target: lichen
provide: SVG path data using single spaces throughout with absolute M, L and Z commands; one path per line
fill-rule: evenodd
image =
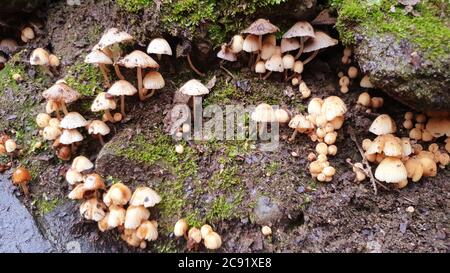
M 413 8 L 419 13 L 417 16 L 410 14 L 405 14 L 403 6 L 399 5 L 396 0 L 363 1 L 353 0 L 332 0 L 330 4 L 338 10 L 338 20 L 336 26 L 340 34 L 340 39 L 346 44 L 354 44 L 356 34 L 368 35 L 389 33 L 393 35 L 398 39 L 406 39 L 410 41 L 430 59 L 434 60 L 450 54 L 450 48 L 446 45 L 450 44 L 450 30 L 449 26 L 450 22 L 448 15 L 450 8 L 448 1 L 442 0 L 423 0 Z M 393 5 L 396 10 L 390 10 Z
M 151 5 L 154 2 L 151 0 L 116 0 L 116 2 L 120 7 L 129 12 L 134 13 L 135 13 Z

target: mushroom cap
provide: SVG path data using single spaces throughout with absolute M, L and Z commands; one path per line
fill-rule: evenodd
M 15 151 L 17 147 L 17 145 L 15 141 L 11 139 L 9 139 L 4 142 L 4 145 L 7 153 L 11 153 Z
M 296 115 L 290 120 L 290 121 L 288 125 L 291 128 L 299 130 L 303 130 L 305 131 L 309 129 L 313 129 L 314 127 L 314 125 L 304 116 L 300 114 Z
M 93 220 L 97 222 L 101 221 L 105 216 L 106 214 L 105 209 L 106 211 L 106 206 L 100 201 L 96 198 L 91 198 L 91 199 L 84 201 L 80 206 L 80 213 L 85 219 L 89 220 Z
M 301 74 L 303 72 L 304 66 L 303 62 L 299 60 L 298 60 L 294 62 L 293 71 L 299 74 Z
M 71 144 L 77 142 L 79 142 L 83 140 L 83 136 L 75 129 L 64 129 L 60 137 L 60 143 L 66 145 Z
M 152 58 L 144 52 L 143 52 L 139 50 L 134 50 L 134 51 L 127 55 L 117 62 L 117 64 L 123 66 L 127 68 L 133 68 L 137 67 L 146 68 L 159 68 L 159 64 Z
M 137 237 L 142 240 L 153 241 L 157 239 L 158 238 L 157 223 L 156 225 L 154 221 L 144 220 L 137 229 L 136 232 Z
M 242 35 L 234 35 L 231 40 L 229 44 L 229 45 L 231 52 L 235 53 L 236 54 L 242 51 L 243 47 L 244 39 Z
M 275 112 L 271 106 L 265 103 L 260 103 L 251 114 L 251 119 L 257 122 L 275 122 L 276 120 Z
M 289 54 L 285 54 L 282 59 L 284 69 L 293 69 L 295 61 L 295 57 L 293 55 Z
M 165 39 L 161 38 L 156 38 L 152 40 L 148 46 L 147 51 L 148 54 L 157 54 L 172 55 L 172 50 L 169 44 Z
M 188 230 L 188 224 L 186 220 L 184 219 L 180 219 L 175 223 L 174 227 L 174 231 L 173 232 L 176 237 L 180 237 L 184 235 L 185 235 Z
M 405 167 L 407 171 L 407 175 L 409 179 L 410 177 L 412 181 L 415 182 L 419 181 L 423 174 L 423 168 L 421 164 L 419 159 L 413 158 L 409 158 L 405 163 Z
M 13 39 L 8 38 L 0 41 L 0 49 L 2 49 L 7 51 L 9 51 L 5 53 L 12 53 L 16 51 L 18 45 L 16 41 Z
M 202 238 L 203 239 L 205 238 L 208 233 L 213 231 L 212 227 L 210 225 L 206 224 L 202 225 L 204 226 L 201 226 L 200 230 Z
M 266 73 L 265 62 L 263 61 L 258 61 L 255 66 L 255 72 L 259 74 Z
M 193 240 L 196 244 L 200 243 L 202 239 L 201 232 L 198 228 L 194 227 L 193 227 L 189 229 L 188 234 L 188 239 Z
M 211 231 L 205 235 L 204 242 L 204 244 L 207 249 L 213 250 L 217 249 L 221 247 L 222 241 L 220 235 L 213 231 Z
M 94 165 L 87 157 L 83 156 L 78 156 L 73 159 L 71 167 L 74 170 L 80 173 L 87 170 L 91 169 L 95 166 Z
M 124 224 L 126 215 L 126 211 L 123 207 L 116 205 L 113 205 L 109 206 L 109 215 L 107 221 L 107 225 L 109 229 L 112 228 L 114 228 L 120 226 Z
M 131 191 L 125 184 L 121 183 L 116 183 L 112 185 L 108 191 L 104 196 L 103 200 L 106 205 L 123 205 L 127 204 L 130 199 L 132 194 Z
M 99 134 L 103 136 L 108 134 L 110 133 L 110 129 L 106 123 L 100 120 L 95 120 L 91 122 L 90 122 L 88 126 L 88 133 L 91 134 Z
M 160 89 L 164 87 L 165 86 L 165 82 L 164 79 L 160 73 L 156 71 L 149 71 L 145 76 L 143 80 L 143 84 L 144 88 L 153 90 L 154 89 Z
M 380 163 L 377 168 L 375 172 L 375 178 L 382 181 L 389 183 L 398 183 L 407 180 L 407 171 L 404 165 L 400 159 L 391 157 L 385 157 Z
M 25 167 L 19 167 L 13 172 L 12 179 L 13 184 L 18 184 L 25 183 L 31 180 L 32 178 L 31 174 L 30 173 Z
M 275 52 L 276 46 L 268 43 L 264 43 L 262 46 L 261 50 L 261 54 L 260 56 L 262 60 L 266 60 L 273 56 L 273 55 Z
M 84 62 L 86 63 L 95 64 L 113 64 L 113 62 L 109 56 L 100 50 L 94 50 L 88 54 L 85 58 Z
M 339 116 L 343 116 L 347 111 L 347 108 L 345 104 L 342 100 L 342 99 L 336 96 L 329 96 L 323 100 L 323 103 L 321 109 L 321 113 L 325 115 L 327 120 L 330 121 Z
M 434 117 L 429 119 L 426 125 L 426 130 L 431 133 L 433 137 L 437 138 L 441 137 L 445 135 L 449 137 L 450 137 L 450 118 L 436 117 Z
M 316 33 L 314 31 L 313 27 L 308 22 L 304 21 L 300 21 L 296 23 L 295 23 L 287 32 L 283 34 L 282 38 L 304 37 L 309 37 L 313 38 L 316 37 Z
M 403 148 L 402 143 L 400 139 L 392 135 L 384 135 L 386 136 L 390 136 L 385 139 L 383 148 L 383 152 L 385 156 L 394 157 L 401 157 L 403 154 Z
M 377 135 L 381 135 L 395 133 L 396 131 L 396 125 L 394 121 L 390 116 L 386 114 L 382 114 L 375 119 L 371 125 L 369 129 L 370 132 Z
M 276 35 L 274 34 L 268 34 L 263 37 L 262 44 L 269 44 L 273 46 L 276 46 Z
M 98 44 L 97 45 L 99 49 L 103 49 L 117 43 L 125 42 L 129 41 L 133 39 L 133 37 L 127 33 L 123 31 L 121 31 L 116 28 L 110 28 L 103 34 Z
M 281 51 L 282 53 L 299 49 L 300 47 L 300 42 L 295 38 L 282 38 L 280 48 L 281 46 Z
M 95 173 L 91 173 L 84 178 L 84 185 L 87 190 L 91 190 L 106 189 L 106 187 L 103 178 L 99 175 Z
M 125 80 L 118 80 L 109 88 L 107 92 L 109 95 L 116 96 L 132 96 L 136 94 L 137 92 L 137 90 L 132 84 Z
M 305 44 L 303 52 L 310 52 L 329 47 L 333 46 L 337 44 L 338 44 L 338 40 L 332 38 L 325 33 L 320 31 L 316 31 L 318 32 L 315 32 L 315 38 L 308 39 L 308 40 Z
M 67 172 L 66 173 L 65 178 L 68 183 L 72 185 L 76 184 L 76 183 L 84 181 L 83 180 L 83 175 L 79 172 L 72 168 L 69 168 Z
M 45 49 L 41 48 L 36 48 L 32 53 L 30 57 L 30 64 L 33 65 L 43 65 L 45 66 L 49 64 L 49 54 Z
M 281 56 L 277 54 L 273 54 L 265 63 L 265 66 L 267 70 L 277 72 L 283 72 L 284 70 L 283 61 Z
M 66 103 L 71 103 L 79 99 L 80 95 L 80 94 L 69 86 L 63 81 L 57 81 L 55 84 L 48 89 L 43 92 L 42 95 L 46 100 L 52 100 L 57 102 L 61 102 L 62 101 Z
M 289 122 L 289 114 L 286 110 L 282 109 L 276 109 L 274 112 L 275 118 L 277 122 L 281 123 L 285 123 Z
M 364 75 L 360 82 L 360 87 L 367 88 L 374 88 L 374 85 L 372 84 L 368 75 Z
M 209 93 L 209 89 L 205 86 L 198 80 L 194 79 L 191 79 L 182 86 L 179 90 L 181 93 L 186 95 L 193 96 L 199 96 L 204 95 Z
M 308 110 L 307 108 L 308 114 L 315 116 L 320 115 L 322 111 L 321 111 L 323 103 L 323 100 L 319 98 L 312 98 L 309 103 L 308 106 Z
M 221 50 L 217 53 L 217 57 L 221 59 L 226 60 L 232 62 L 236 61 L 237 59 L 237 58 L 236 54 L 232 52 L 230 48 L 225 44 L 224 43 L 221 47 Z
M 150 216 L 150 212 L 143 206 L 129 206 L 126 211 L 124 226 L 127 229 L 134 229 L 138 228 L 142 221 L 147 220 Z
M 44 140 L 54 140 L 59 137 L 62 133 L 60 129 L 56 127 L 50 126 L 46 126 L 43 130 L 43 136 Z
M 161 201 L 161 198 L 155 191 L 148 187 L 138 187 L 133 194 L 129 202 L 130 206 L 143 206 L 147 208 L 149 207 L 153 207 Z
M 94 100 L 91 106 L 91 111 L 93 112 L 97 112 L 107 110 L 112 110 L 116 108 L 116 103 L 114 99 L 108 97 L 112 97 L 113 96 L 105 92 L 102 92 L 98 94 Z
M 249 52 L 249 53 L 258 51 L 261 49 L 261 45 L 259 44 L 259 40 L 258 36 L 249 34 L 245 38 L 243 44 L 243 49 L 245 52 Z
M 260 18 L 253 22 L 249 27 L 245 29 L 242 33 L 248 34 L 259 35 L 264 35 L 270 33 L 274 33 L 280 30 L 279 29 L 279 28 L 269 22 L 268 20 Z
M 64 129 L 73 129 L 86 126 L 88 123 L 82 115 L 77 112 L 70 112 L 61 120 L 60 125 L 60 127 Z
M 406 6 L 413 6 L 419 3 L 420 0 L 398 0 L 399 3 Z
M 77 185 L 76 186 L 68 195 L 68 198 L 74 200 L 79 200 L 84 198 L 84 195 L 87 190 L 84 186 L 84 184 L 82 183 Z

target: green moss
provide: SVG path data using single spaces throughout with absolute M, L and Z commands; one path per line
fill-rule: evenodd
M 40 215 L 44 215 L 52 211 L 57 207 L 60 202 L 60 200 L 56 198 L 54 199 L 49 199 L 44 196 L 43 196 L 36 199 L 31 203 L 34 204 L 38 210 L 38 212 Z
M 94 95 L 102 90 L 101 85 L 102 87 L 103 79 L 100 70 L 92 65 L 84 63 L 77 63 L 68 68 L 67 73 L 66 80 L 69 86 L 78 91 L 81 95 L 89 97 Z
M 211 94 L 206 97 L 203 102 L 203 106 L 205 107 L 212 104 L 220 104 L 222 105 L 229 104 L 236 93 L 237 91 L 235 85 L 230 82 L 226 83 L 220 79 L 219 81 L 216 85 L 211 93 Z
M 242 200 L 242 195 L 237 195 L 234 200 L 230 202 L 226 200 L 224 196 L 221 196 L 214 200 L 210 208 L 207 213 L 205 219 L 206 217 L 207 222 L 211 222 L 220 221 L 225 219 L 229 219 L 238 213 L 235 210 L 237 206 Z
M 275 174 L 281 166 L 282 165 L 278 162 L 272 162 L 267 166 L 266 166 L 265 170 L 267 175 L 270 175 L 268 176 Z
M 151 0 L 116 0 L 116 2 L 120 7 L 129 12 L 135 13 L 151 5 L 154 2 Z
M 19 74 L 24 80 L 27 76 L 24 69 L 24 65 L 20 64 L 15 64 L 11 62 L 7 62 L 4 67 L 0 72 L 0 95 L 1 95 L 5 92 L 7 88 L 11 88 L 12 91 L 16 93 L 19 91 L 19 84 L 13 79 L 13 75 L 15 74 Z
M 363 1 L 353 0 L 333 0 L 331 5 L 338 9 L 339 18 L 336 26 L 340 34 L 342 41 L 346 44 L 351 44 L 355 43 L 355 33 L 360 33 L 366 35 L 389 33 L 400 39 L 406 39 L 410 41 L 422 51 L 428 58 L 433 59 L 443 58 L 441 56 L 450 54 L 450 47 L 446 46 L 450 43 L 450 20 L 448 16 L 441 17 L 441 13 L 448 14 L 450 7 L 449 1 L 441 0 L 424 0 L 415 6 L 415 10 L 421 14 L 417 17 L 410 14 L 405 14 L 402 6 L 397 4 L 396 0 Z M 390 11 L 392 5 L 397 7 L 394 12 Z

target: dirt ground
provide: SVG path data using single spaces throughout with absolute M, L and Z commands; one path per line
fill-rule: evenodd
M 101 233 L 95 224 L 82 219 L 79 215 L 77 202 L 69 201 L 66 197 L 70 189 L 63 176 L 69 165 L 57 159 L 51 149 L 43 149 L 21 156 L 20 163 L 35 167 L 37 174 L 30 185 L 31 197 L 21 199 L 34 216 L 46 236 L 55 236 L 61 214 L 70 218 L 64 223 L 70 236 L 95 242 L 97 248 L 91 251 L 110 252 L 149 251 L 153 252 L 186 251 L 184 240 L 176 240 L 170 232 L 171 226 L 181 217 L 188 217 L 193 224 L 211 223 L 222 237 L 223 245 L 220 252 L 446 252 L 450 251 L 449 228 L 450 172 L 448 168 L 438 170 L 438 176 L 411 183 L 403 190 L 378 188 L 378 195 L 374 195 L 370 182 L 355 183 L 351 167 L 344 161 L 348 158 L 359 162 L 361 158 L 347 131 L 350 126 L 355 129 L 359 141 L 367 137 L 374 138 L 367 129 L 378 113 L 368 114 L 356 107 L 357 97 L 363 90 L 354 82 L 350 92 L 344 95 L 339 92 L 337 72 L 345 69 L 339 65 L 342 46 L 321 53 L 317 59 L 306 67 L 303 78 L 315 97 L 340 96 L 349 108 L 344 125 L 338 132 L 338 154 L 329 160 L 338 172 L 331 183 L 320 183 L 310 178 L 306 156 L 316 145 L 302 134 L 293 142 L 286 141 L 292 130 L 282 126 L 280 145 L 276 152 L 262 152 L 255 148 L 256 142 L 184 142 L 186 153 L 173 160 L 173 153 L 154 149 L 172 147 L 176 144 L 170 137 L 164 137 L 165 116 L 171 108 L 175 90 L 185 81 L 196 76 L 188 69 L 184 60 L 165 59 L 161 71 L 166 80 L 166 87 L 147 102 L 141 103 L 135 98 L 127 98 L 129 118 L 113 126 L 105 147 L 101 147 L 91 137 L 80 146 L 79 152 L 96 161 L 96 170 L 111 182 L 120 180 L 133 188 L 139 185 L 149 185 L 163 195 L 163 205 L 152 210 L 152 218 L 161 223 L 160 238 L 146 250 L 132 249 L 120 240 L 116 231 Z M 208 67 L 208 75 L 201 81 L 206 82 L 215 75 L 218 81 L 204 101 L 204 106 L 211 103 L 255 105 L 262 102 L 277 104 L 294 112 L 304 112 L 309 100 L 302 100 L 298 91 L 281 80 L 279 75 L 274 75 L 265 82 L 240 65 L 225 65 L 236 75 L 235 80 L 219 68 L 217 62 Z M 91 26 L 102 19 L 102 10 L 98 9 L 82 20 L 79 13 L 65 19 L 56 20 L 57 15 L 47 22 L 44 35 L 26 48 L 43 45 L 64 56 L 60 73 L 64 75 L 70 65 L 79 62 L 96 41 L 90 35 L 99 35 L 109 22 L 104 22 L 95 33 Z M 0 102 L 3 117 L 17 115 L 4 123 L 4 130 L 24 127 L 28 116 L 34 117 L 44 105 L 39 93 L 56 79 L 43 79 L 39 84 L 32 84 L 41 75 L 25 64 L 28 80 L 20 85 L 21 93 L 17 99 L 13 91 L 6 92 Z M 387 113 L 396 120 L 399 130 L 398 135 L 407 136 L 407 132 L 401 127 L 404 113 L 410 109 L 391 99 L 379 90 L 370 90 L 371 95 L 383 96 L 386 104 L 377 112 Z M 33 101 L 26 114 L 15 104 L 8 108 L 5 98 Z M 93 97 L 85 96 L 83 100 L 72 107 L 88 118 L 96 117 L 85 108 Z M 272 225 L 273 235 L 265 238 L 261 233 L 261 224 Z M 37 130 L 32 127 L 24 132 L 33 137 L 25 138 L 30 144 L 38 138 Z M 141 150 L 156 153 L 155 159 L 142 153 L 130 153 Z M 127 71 L 126 77 L 134 82 L 134 71 Z M 175 172 L 172 167 L 182 164 L 188 165 Z M 66 38 L 79 41 L 73 48 Z M 57 200 L 54 205 L 47 209 L 49 200 Z M 413 214 L 406 211 L 408 206 L 414 207 Z M 4 175 L 9 177 L 12 171 L 7 171 Z M 300 156 L 291 156 L 294 151 Z M 170 202 L 164 203 L 165 196 Z M 47 201 L 39 206 L 42 199 Z

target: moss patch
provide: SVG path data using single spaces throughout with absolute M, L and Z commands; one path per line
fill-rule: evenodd
M 92 65 L 84 63 L 78 63 L 73 65 L 67 69 L 67 75 L 65 78 L 69 86 L 78 91 L 81 95 L 90 97 L 94 95 L 102 90 L 101 85 L 102 87 L 103 79 L 100 70 Z
M 52 211 L 57 207 L 60 202 L 61 201 L 57 198 L 53 199 L 49 199 L 44 196 L 42 196 L 32 201 L 34 202 L 31 203 L 35 205 L 37 209 L 39 214 L 42 216 Z
M 120 7 L 129 12 L 135 13 L 149 6 L 153 3 L 153 0 L 116 0 L 116 2 Z
M 389 33 L 400 39 L 406 39 L 410 41 L 420 49 L 429 59 L 436 59 L 440 58 L 444 55 L 450 54 L 450 47 L 446 46 L 450 43 L 450 18 L 444 15 L 449 13 L 450 6 L 449 2 L 445 0 L 422 0 L 414 9 L 421 14 L 415 17 L 411 14 L 405 14 L 403 6 L 399 5 L 396 0 L 363 1 L 353 0 L 333 0 L 331 5 L 338 9 L 339 18 L 336 27 L 340 33 L 341 39 L 345 44 L 351 44 L 355 43 L 355 33 L 360 33 L 366 35 Z M 396 6 L 395 11 L 391 11 L 391 6 Z

